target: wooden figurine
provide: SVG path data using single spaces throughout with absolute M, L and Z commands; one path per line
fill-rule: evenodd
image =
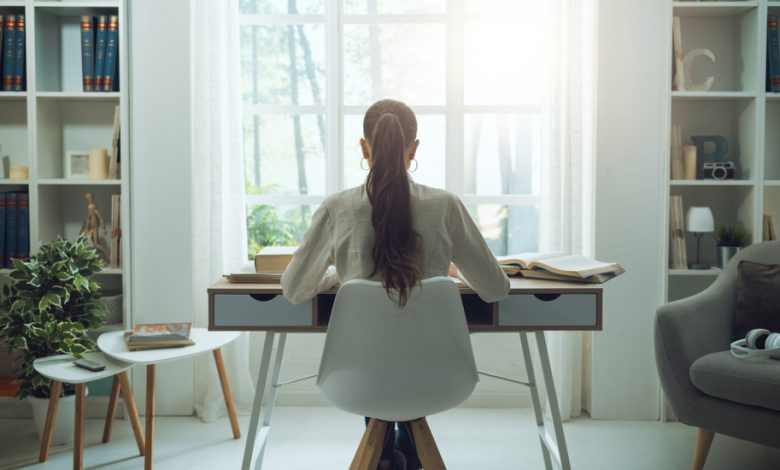
M 107 231 L 105 222 L 97 206 L 94 202 L 94 198 L 92 193 L 88 192 L 85 196 L 87 201 L 87 216 L 83 228 L 83 233 L 89 237 L 95 249 L 106 259 L 110 259 L 110 254 L 106 247 L 101 243 L 99 231 L 102 229 L 103 235 L 107 235 Z

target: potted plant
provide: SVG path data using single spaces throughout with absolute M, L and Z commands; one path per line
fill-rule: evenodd
M 0 342 L 18 357 L 14 378 L 19 385 L 17 399 L 28 399 L 31 403 L 40 436 L 47 411 L 50 392 L 50 380 L 37 373 L 33 367 L 33 362 L 38 358 L 61 354 L 67 354 L 79 358 L 86 352 L 94 350 L 95 344 L 87 335 L 87 329 L 100 327 L 104 319 L 103 305 L 97 301 L 100 297 L 99 285 L 90 278 L 101 269 L 101 261 L 93 248 L 88 245 L 88 238 L 82 234 L 74 241 L 61 239 L 41 245 L 38 253 L 31 256 L 28 262 L 14 258 L 10 285 L 5 285 L 0 300 Z M 73 396 L 75 389 L 73 385 L 63 384 L 61 395 Z M 63 403 L 57 408 L 63 413 L 72 412 L 74 407 Z M 66 436 L 71 433 L 73 417 L 69 428 L 65 422 L 60 428 L 66 430 Z M 57 424 L 67 420 L 67 415 L 61 421 L 58 414 Z
M 719 265 L 722 269 L 734 255 L 743 247 L 748 245 L 750 237 L 748 230 L 744 228 L 740 223 L 732 226 L 724 225 L 718 226 L 716 230 L 715 237 L 718 250 L 718 259 Z

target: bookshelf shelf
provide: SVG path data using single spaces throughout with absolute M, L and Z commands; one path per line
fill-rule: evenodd
M 695 101 L 701 101 L 712 100 L 716 101 L 731 100 L 743 100 L 754 99 L 758 96 L 755 92 L 741 91 L 704 91 L 700 92 L 686 91 L 672 91 L 672 99 L 678 101 L 688 100 Z M 778 99 L 780 99 L 780 94 L 778 94 Z
M 27 96 L 27 92 L 21 91 L 23 92 L 18 92 L 0 91 L 0 101 L 5 100 L 12 101 L 10 100 L 19 101 L 26 100 Z
M 18 187 L 26 186 L 30 183 L 28 179 L 21 180 L 2 178 L 0 178 L 0 185 L 5 186 L 20 186 Z
M 766 186 L 773 187 L 780 187 L 780 180 L 766 180 L 764 183 Z
M 686 2 L 677 1 L 673 2 L 674 14 L 680 16 L 737 16 L 758 8 L 758 1 L 735 1 L 711 3 Z
M 756 184 L 750 180 L 670 180 L 670 186 L 687 187 L 716 187 L 731 186 L 750 187 Z
M 60 92 L 42 91 L 35 94 L 39 100 L 77 100 L 100 101 L 118 101 L 120 97 L 120 92 Z
M 109 180 L 87 179 L 73 179 L 56 178 L 52 179 L 41 179 L 37 181 L 40 186 L 121 186 L 122 182 L 121 180 Z
M 707 269 L 679 269 L 669 270 L 669 275 L 672 276 L 684 277 L 703 276 L 716 276 L 722 272 L 721 268 L 713 267 Z

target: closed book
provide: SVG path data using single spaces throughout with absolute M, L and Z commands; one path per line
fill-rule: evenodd
M 5 252 L 6 229 L 6 213 L 7 193 L 0 193 L 0 265 L 5 266 Z
M 0 90 L 2 90 L 2 79 L 3 61 L 4 37 L 5 21 L 6 17 L 4 14 L 0 14 Z
M 115 104 L 112 137 L 112 152 L 110 157 L 108 175 L 109 179 L 117 179 L 119 175 L 119 149 L 120 127 L 120 106 Z
M 6 210 L 5 243 L 4 266 L 11 269 L 12 265 L 11 259 L 17 255 L 17 211 L 18 193 L 12 192 L 8 192 L 6 195 Z
M 106 44 L 107 26 L 107 15 L 100 15 L 96 18 L 95 25 L 95 53 L 94 58 L 95 84 L 94 91 L 102 91 L 103 78 L 105 67 Z
M 282 273 L 292 258 L 294 252 L 298 246 L 268 246 L 261 249 L 255 256 L 254 264 L 256 272 L 261 273 Z
M 13 89 L 15 91 L 23 91 L 25 88 L 25 15 L 17 15 L 16 25 L 15 46 L 14 56 L 15 58 L 14 66 Z
M 120 215 L 121 197 L 118 193 L 111 196 L 111 223 L 110 246 L 110 267 L 115 268 L 121 267 L 119 256 L 119 249 L 121 241 L 121 228 Z
M 114 89 L 117 64 L 118 48 L 118 16 L 112 14 L 108 20 L 106 45 L 105 60 L 105 66 L 101 85 L 103 91 L 113 91 Z
M 82 73 L 82 83 L 83 91 L 88 92 L 93 91 L 95 86 L 95 42 L 92 16 L 80 16 L 81 41 Z
M 192 322 L 184 322 L 180 323 L 170 323 L 140 324 L 135 326 L 133 330 L 125 333 L 125 340 L 129 350 L 155 349 L 159 348 L 178 347 L 191 345 L 195 343 L 190 339 L 190 335 L 192 326 Z
M 13 87 L 15 56 L 14 52 L 16 15 L 6 15 L 3 39 L 2 62 L 2 91 L 12 91 Z
M 16 253 L 16 257 L 25 260 L 29 259 L 30 244 L 29 235 L 29 193 L 25 192 L 19 192 L 17 198 L 17 230 Z
M 770 82 L 771 92 L 780 92 L 780 36 L 778 33 L 778 22 L 776 14 L 769 14 L 768 17 L 767 41 L 768 54 L 768 64 L 770 72 Z

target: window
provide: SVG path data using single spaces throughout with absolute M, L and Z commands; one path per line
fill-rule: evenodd
M 406 102 L 418 115 L 418 170 L 412 175 L 416 182 L 453 191 L 465 201 L 495 255 L 539 249 L 540 184 L 545 124 L 543 109 L 547 104 L 545 36 L 551 14 L 544 2 L 521 0 L 239 0 L 242 96 L 244 111 L 244 153 L 250 254 L 261 246 L 299 241 L 317 207 L 328 194 L 362 184 L 367 173 L 360 168 L 363 113 L 377 99 L 392 98 Z

